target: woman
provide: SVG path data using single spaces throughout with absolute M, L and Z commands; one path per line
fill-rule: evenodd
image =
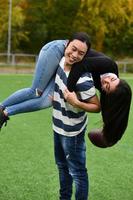
M 124 81 L 119 79 L 116 75 L 118 75 L 118 71 L 116 63 L 108 58 L 109 57 L 104 57 L 101 55 L 94 59 L 90 58 L 89 57 L 89 51 L 85 59 L 81 62 L 82 63 L 74 64 L 69 76 L 68 81 L 68 88 L 71 92 L 75 90 L 75 84 L 79 78 L 83 73 L 87 71 L 92 72 L 93 80 L 94 78 L 94 83 L 96 87 L 100 92 L 101 111 L 103 120 L 103 128 L 98 130 L 94 130 L 89 133 L 89 138 L 93 144 L 99 147 L 103 147 L 103 148 L 112 146 L 118 142 L 120 140 L 126 129 L 128 124 L 128 120 L 131 102 L 131 100 L 132 92 L 130 87 L 127 82 Z M 113 83 L 113 87 L 114 85 L 114 79 L 117 83 L 112 91 L 111 89 Z M 100 75 L 109 72 L 113 72 L 110 74 L 106 74 L 103 76 Z M 109 89 L 110 87 L 110 91 L 108 91 Z M 103 86 L 106 85 L 106 87 Z

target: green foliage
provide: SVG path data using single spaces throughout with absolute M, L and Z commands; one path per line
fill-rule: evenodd
M 41 47 L 47 42 L 56 39 L 61 39 L 68 38 L 74 32 L 81 31 L 85 31 L 91 36 L 92 40 L 92 47 L 100 51 L 103 51 L 110 54 L 117 55 L 127 55 L 132 56 L 133 54 L 132 48 L 133 44 L 132 40 L 133 36 L 133 0 L 116 0 L 118 1 L 110 0 L 68 0 L 64 1 L 60 0 L 40 0 L 36 1 L 32 0 L 13 0 L 12 7 L 12 35 L 11 48 L 12 52 L 17 52 L 38 53 Z M 7 46 L 8 24 L 8 0 L 0 0 L 0 27 L 1 25 L 0 34 L 0 52 L 6 51 Z
M 28 36 L 29 40 L 27 41 L 21 40 L 20 44 L 20 48 L 22 48 L 24 52 L 33 53 L 38 53 L 39 50 L 46 40 L 47 35 L 46 18 L 45 9 L 47 1 L 46 0 L 42 1 L 40 0 L 38 1 L 30 0 L 28 1 L 27 2 L 26 9 L 24 10 L 25 20 L 24 29 L 28 34 Z
M 8 0 L 4 1 L 6 0 L 0 0 L 0 51 L 5 51 L 7 42 L 7 31 L 8 23 L 7 25 L 8 19 L 7 12 L 4 11 L 8 10 Z
M 133 24 L 133 2 L 130 0 L 120 0 L 116 1 L 112 0 L 108 1 L 108 0 L 103 1 L 101 0 L 84 0 L 81 4 L 78 12 L 77 17 L 75 20 L 75 27 L 80 27 L 80 30 L 83 30 L 88 32 L 92 37 L 92 44 L 95 49 L 104 51 L 108 52 L 112 51 L 114 55 L 117 54 L 126 53 L 125 49 L 127 49 L 130 54 L 132 50 L 132 42 L 131 38 L 133 37 L 133 33 L 131 28 Z
M 19 44 L 22 39 L 24 40 L 28 40 L 27 34 L 25 30 L 23 29 L 24 25 L 25 17 L 23 13 L 23 9 L 24 9 L 23 5 L 24 5 L 26 0 L 22 0 L 18 1 L 19 0 L 16 0 L 12 1 L 12 10 L 11 21 L 12 25 L 11 30 L 11 44 L 12 52 L 17 52 L 19 49 Z M 2 25 L 2 29 L 0 31 L 0 39 L 2 42 L 0 47 L 0 51 L 6 51 L 7 46 L 8 34 L 8 18 L 9 4 L 7 0 L 6 1 L 0 0 L 2 4 L 2 7 L 0 8 L 0 12 L 2 12 L 2 15 L 0 15 L 1 16 L 0 19 Z
M 64 1 L 60 0 L 56 1 L 52 1 L 50 4 L 51 1 L 48 1 L 46 9 L 46 22 L 48 31 L 48 35 L 47 40 L 51 40 L 61 38 L 67 38 L 72 34 L 70 33 L 75 32 L 73 29 L 73 23 L 77 12 L 80 5 L 80 0 L 72 0 L 74 1 L 68 0 Z

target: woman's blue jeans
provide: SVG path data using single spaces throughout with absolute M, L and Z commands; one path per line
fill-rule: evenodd
M 56 40 L 47 44 L 41 49 L 36 66 L 33 82 L 31 88 L 25 88 L 17 91 L 10 96 L 4 101 L 1 104 L 6 110 L 9 116 L 14 115 L 20 113 L 30 112 L 46 108 L 50 106 L 51 106 L 51 98 L 49 98 L 49 94 L 51 94 L 52 96 L 54 85 L 54 79 L 57 68 L 60 61 L 64 54 L 65 46 L 67 42 L 66 40 Z
M 60 200 L 71 200 L 72 192 L 72 184 L 74 180 L 76 190 L 75 195 L 75 199 L 78 200 L 88 200 L 88 176 L 86 166 L 86 150 L 84 138 L 84 132 L 76 136 L 72 137 L 70 137 L 64 136 L 54 132 L 54 145 L 55 159 L 58 169 L 59 173 L 60 189 Z

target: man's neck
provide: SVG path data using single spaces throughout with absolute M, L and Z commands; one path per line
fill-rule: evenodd
M 64 71 L 68 72 L 67 71 L 69 72 L 71 69 L 72 65 L 70 65 L 66 63 L 64 65 Z

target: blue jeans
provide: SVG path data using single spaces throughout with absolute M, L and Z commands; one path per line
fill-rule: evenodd
M 54 79 L 57 68 L 60 61 L 64 54 L 66 40 L 56 40 L 47 44 L 41 49 L 36 66 L 36 68 L 33 81 L 31 88 L 25 88 L 17 91 L 10 96 L 4 101 L 1 104 L 2 107 L 6 108 L 6 112 L 7 111 L 9 116 L 14 115 L 20 113 L 30 112 L 46 108 L 50 106 L 51 106 L 51 100 L 48 95 L 49 95 L 49 91 L 51 95 L 52 94 L 54 85 Z
M 86 150 L 84 138 L 84 132 L 76 136 L 72 137 L 70 137 L 64 136 L 54 132 L 54 147 L 55 159 L 58 169 L 59 173 L 60 189 L 60 200 L 71 200 L 72 192 L 72 184 L 74 180 L 76 190 L 75 195 L 75 199 L 78 200 L 87 200 L 88 198 L 88 176 L 86 166 Z

